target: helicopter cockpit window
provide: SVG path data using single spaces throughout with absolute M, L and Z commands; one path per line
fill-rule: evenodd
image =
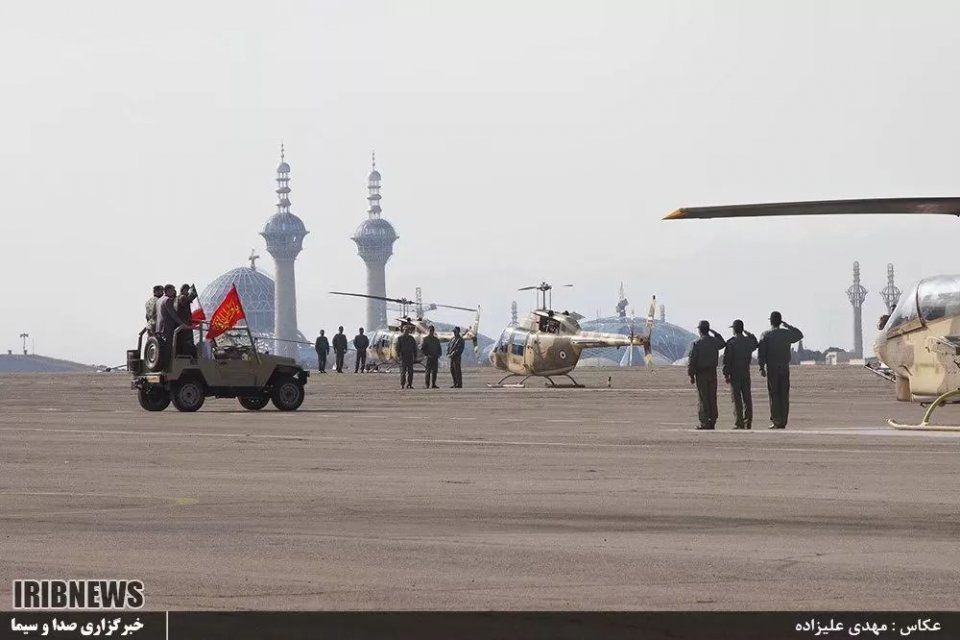
M 511 330 L 506 328 L 501 335 L 496 346 L 496 350 L 503 353 L 506 353 L 511 340 Z
M 899 302 L 885 325 L 887 333 L 893 332 L 904 325 L 918 319 L 917 304 L 917 284 L 902 295 Z
M 938 276 L 921 281 L 918 292 L 920 314 L 924 321 L 934 321 L 942 318 L 960 315 L 960 276 L 951 276 Z
M 555 334 L 559 333 L 560 323 L 557 319 L 546 316 L 542 316 L 539 318 L 538 329 L 542 332 Z
M 523 355 L 525 345 L 527 338 L 527 333 L 520 331 L 514 331 L 512 337 L 511 353 L 515 355 Z

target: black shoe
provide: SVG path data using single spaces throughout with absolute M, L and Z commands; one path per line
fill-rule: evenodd
M 774 424 L 770 424 L 768 428 L 769 429 L 774 430 L 772 429 L 777 429 L 782 428 Z
M 702 425 L 695 428 L 697 430 L 714 430 L 714 426 Z
M 440 388 L 436 385 L 432 385 L 431 389 L 437 389 Z
M 742 430 L 746 428 L 743 426 L 735 426 L 734 425 L 733 430 Z

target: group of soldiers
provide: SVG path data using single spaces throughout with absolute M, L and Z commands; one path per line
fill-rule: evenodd
M 145 302 L 146 332 L 157 337 L 166 356 L 173 354 L 188 355 L 196 358 L 196 347 L 193 340 L 192 325 L 193 327 L 191 304 L 198 297 L 194 285 L 183 284 L 178 292 L 174 284 L 154 285 L 152 296 Z M 176 332 L 177 328 L 182 326 L 186 329 Z M 176 335 L 176 344 L 173 343 Z
M 426 388 L 438 389 L 437 380 L 440 358 L 443 352 L 441 341 L 436 335 L 435 328 L 431 325 L 419 345 L 413 334 L 413 326 L 405 323 L 401 335 L 397 338 L 396 348 L 401 366 L 401 389 L 413 388 L 413 369 L 418 357 L 422 355 L 425 368 L 425 380 Z M 340 326 L 331 343 L 322 329 L 315 342 L 319 373 L 326 373 L 328 355 L 332 347 L 335 357 L 335 372 L 343 373 L 344 358 L 348 348 L 348 340 L 344 332 L 344 326 Z M 453 338 L 448 342 L 447 351 L 453 383 L 452 388 L 462 388 L 462 371 L 461 360 L 465 345 L 458 326 L 453 329 Z M 356 353 L 354 373 L 367 373 L 367 351 L 371 344 L 362 326 L 352 341 Z
M 700 337 L 691 344 L 688 356 L 688 373 L 691 383 L 697 386 L 699 430 L 714 430 L 718 417 L 717 398 L 718 380 L 717 369 L 720 363 L 719 352 L 723 351 L 722 371 L 725 381 L 730 387 L 734 407 L 735 429 L 751 429 L 753 417 L 750 371 L 754 350 L 758 352 L 759 375 L 766 378 L 769 397 L 771 420 L 770 429 L 785 429 L 788 420 L 789 406 L 791 345 L 803 339 L 802 331 L 783 321 L 780 311 L 773 311 L 769 318 L 771 327 L 762 334 L 759 342 L 753 334 L 745 330 L 743 321 L 738 319 L 731 326 L 735 334 L 726 342 L 704 319 L 698 326 Z

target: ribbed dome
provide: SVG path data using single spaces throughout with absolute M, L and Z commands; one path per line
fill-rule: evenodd
M 248 267 L 240 267 L 228 271 L 211 282 L 200 294 L 200 303 L 209 319 L 235 283 L 246 315 L 248 324 L 254 334 L 263 335 L 272 334 L 274 330 L 275 286 L 274 280 L 267 274 L 262 271 Z
M 676 325 L 656 319 L 653 327 L 652 346 L 656 362 L 674 362 L 686 356 L 689 345 L 697 338 L 694 333 Z M 646 317 L 621 318 L 619 315 L 586 321 L 581 321 L 582 328 L 589 331 L 597 331 L 629 335 L 632 327 L 637 334 L 645 333 Z M 623 358 L 625 350 L 610 348 L 591 350 L 590 354 L 619 361 Z M 643 359 L 633 358 L 634 365 L 643 365 Z
M 375 181 L 380 181 L 381 179 L 381 174 L 375 169 L 373 170 L 372 170 L 368 177 L 368 180 L 372 182 Z
M 278 173 L 289 173 L 290 171 L 290 165 L 284 161 L 278 165 L 277 170 Z
M 397 235 L 392 225 L 386 220 L 382 218 L 370 218 L 359 225 L 353 237 L 354 241 L 365 240 L 375 240 L 392 241 L 396 239 Z

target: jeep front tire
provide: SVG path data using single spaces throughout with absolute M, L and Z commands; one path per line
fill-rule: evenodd
M 298 409 L 301 405 L 305 396 L 304 387 L 295 378 L 287 377 L 282 379 L 273 387 L 271 398 L 276 408 L 281 411 L 292 411 Z

